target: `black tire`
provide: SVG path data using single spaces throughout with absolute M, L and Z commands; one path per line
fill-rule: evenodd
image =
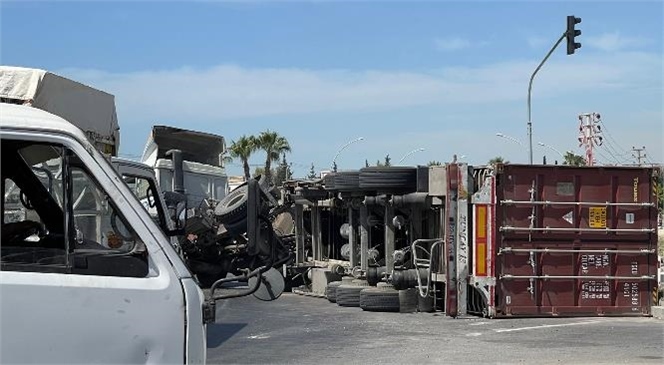
M 400 308 L 399 291 L 395 290 L 391 285 L 384 284 L 386 285 L 380 285 L 376 287 L 371 287 L 363 289 L 360 293 L 360 307 L 366 311 L 391 312 L 399 312 Z
M 400 310 L 398 310 L 402 313 L 413 313 L 418 311 L 418 299 L 419 295 L 416 288 L 411 288 L 403 290 L 399 290 L 399 294 Z
M 345 171 L 343 172 L 337 172 L 334 177 L 334 186 L 335 190 L 342 191 L 355 191 L 359 190 L 360 186 L 360 171 Z
M 335 281 L 329 283 L 326 288 L 326 294 L 328 301 L 332 303 L 336 303 L 336 292 L 337 288 L 343 283 L 340 281 Z
M 413 167 L 393 166 L 388 167 L 367 167 L 360 170 L 359 184 L 361 189 L 365 191 L 374 191 L 390 193 L 409 193 L 417 190 L 417 168 Z
M 335 190 L 335 177 L 336 173 L 328 173 L 323 179 L 323 184 L 326 190 Z
M 248 187 L 245 183 L 232 191 L 219 202 L 215 208 L 215 214 L 222 223 L 238 223 L 246 219 L 248 196 Z
M 336 292 L 336 302 L 339 306 L 348 307 L 360 307 L 360 292 L 364 289 L 368 287 L 368 284 L 354 282 L 349 285 L 347 284 L 343 284 L 337 287 Z

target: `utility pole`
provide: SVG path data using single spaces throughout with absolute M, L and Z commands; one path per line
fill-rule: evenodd
M 632 156 L 637 159 L 637 162 L 640 167 L 642 164 L 642 160 L 646 158 L 646 154 L 645 151 L 646 147 L 644 146 L 641 147 L 643 148 L 638 148 L 632 147 L 632 152 L 633 150 Z
M 585 151 L 586 165 L 589 166 L 593 166 L 595 162 L 594 153 L 594 147 L 602 145 L 603 140 L 601 128 L 599 124 L 601 121 L 601 117 L 599 113 L 583 113 L 578 116 L 579 122 L 579 135 L 578 139 L 579 143 L 579 147 L 584 147 L 586 152 Z

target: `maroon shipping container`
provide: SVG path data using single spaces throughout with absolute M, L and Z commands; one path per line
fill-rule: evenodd
M 494 182 L 492 242 L 487 259 L 493 263 L 489 276 L 495 276 L 494 316 L 498 317 L 513 316 L 640 315 L 649 315 L 656 294 L 657 254 L 657 203 L 654 189 L 657 170 L 652 168 L 505 165 L 498 168 Z

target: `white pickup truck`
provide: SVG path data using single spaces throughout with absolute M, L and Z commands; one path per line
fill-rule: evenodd
M 11 205 L 6 195 L 2 202 L 3 217 L 0 253 L 0 321 L 3 333 L 0 343 L 0 363 L 204 363 L 206 354 L 206 334 L 203 313 L 206 304 L 203 293 L 169 241 L 106 158 L 93 146 L 83 132 L 64 119 L 33 107 L 0 103 L 1 178 L 3 191 L 12 186 L 19 190 L 18 198 L 29 213 L 9 220 L 4 212 Z M 51 184 L 43 184 L 45 170 L 56 180 Z M 83 219 L 87 211 L 95 211 L 95 219 Z M 80 194 L 85 189 L 91 194 Z

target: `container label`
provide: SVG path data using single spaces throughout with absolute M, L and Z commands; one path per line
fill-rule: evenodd
M 564 215 L 563 218 L 565 221 L 572 225 L 574 224 L 574 211 L 570 211 L 570 212 Z
M 635 214 L 633 213 L 626 213 L 626 219 L 625 217 L 626 224 L 634 224 L 635 222 Z
M 589 207 L 589 228 L 606 228 L 607 224 L 606 211 L 606 207 Z
M 556 186 L 556 191 L 557 195 L 562 196 L 574 196 L 575 189 L 574 188 L 574 183 L 570 182 L 558 182 Z

